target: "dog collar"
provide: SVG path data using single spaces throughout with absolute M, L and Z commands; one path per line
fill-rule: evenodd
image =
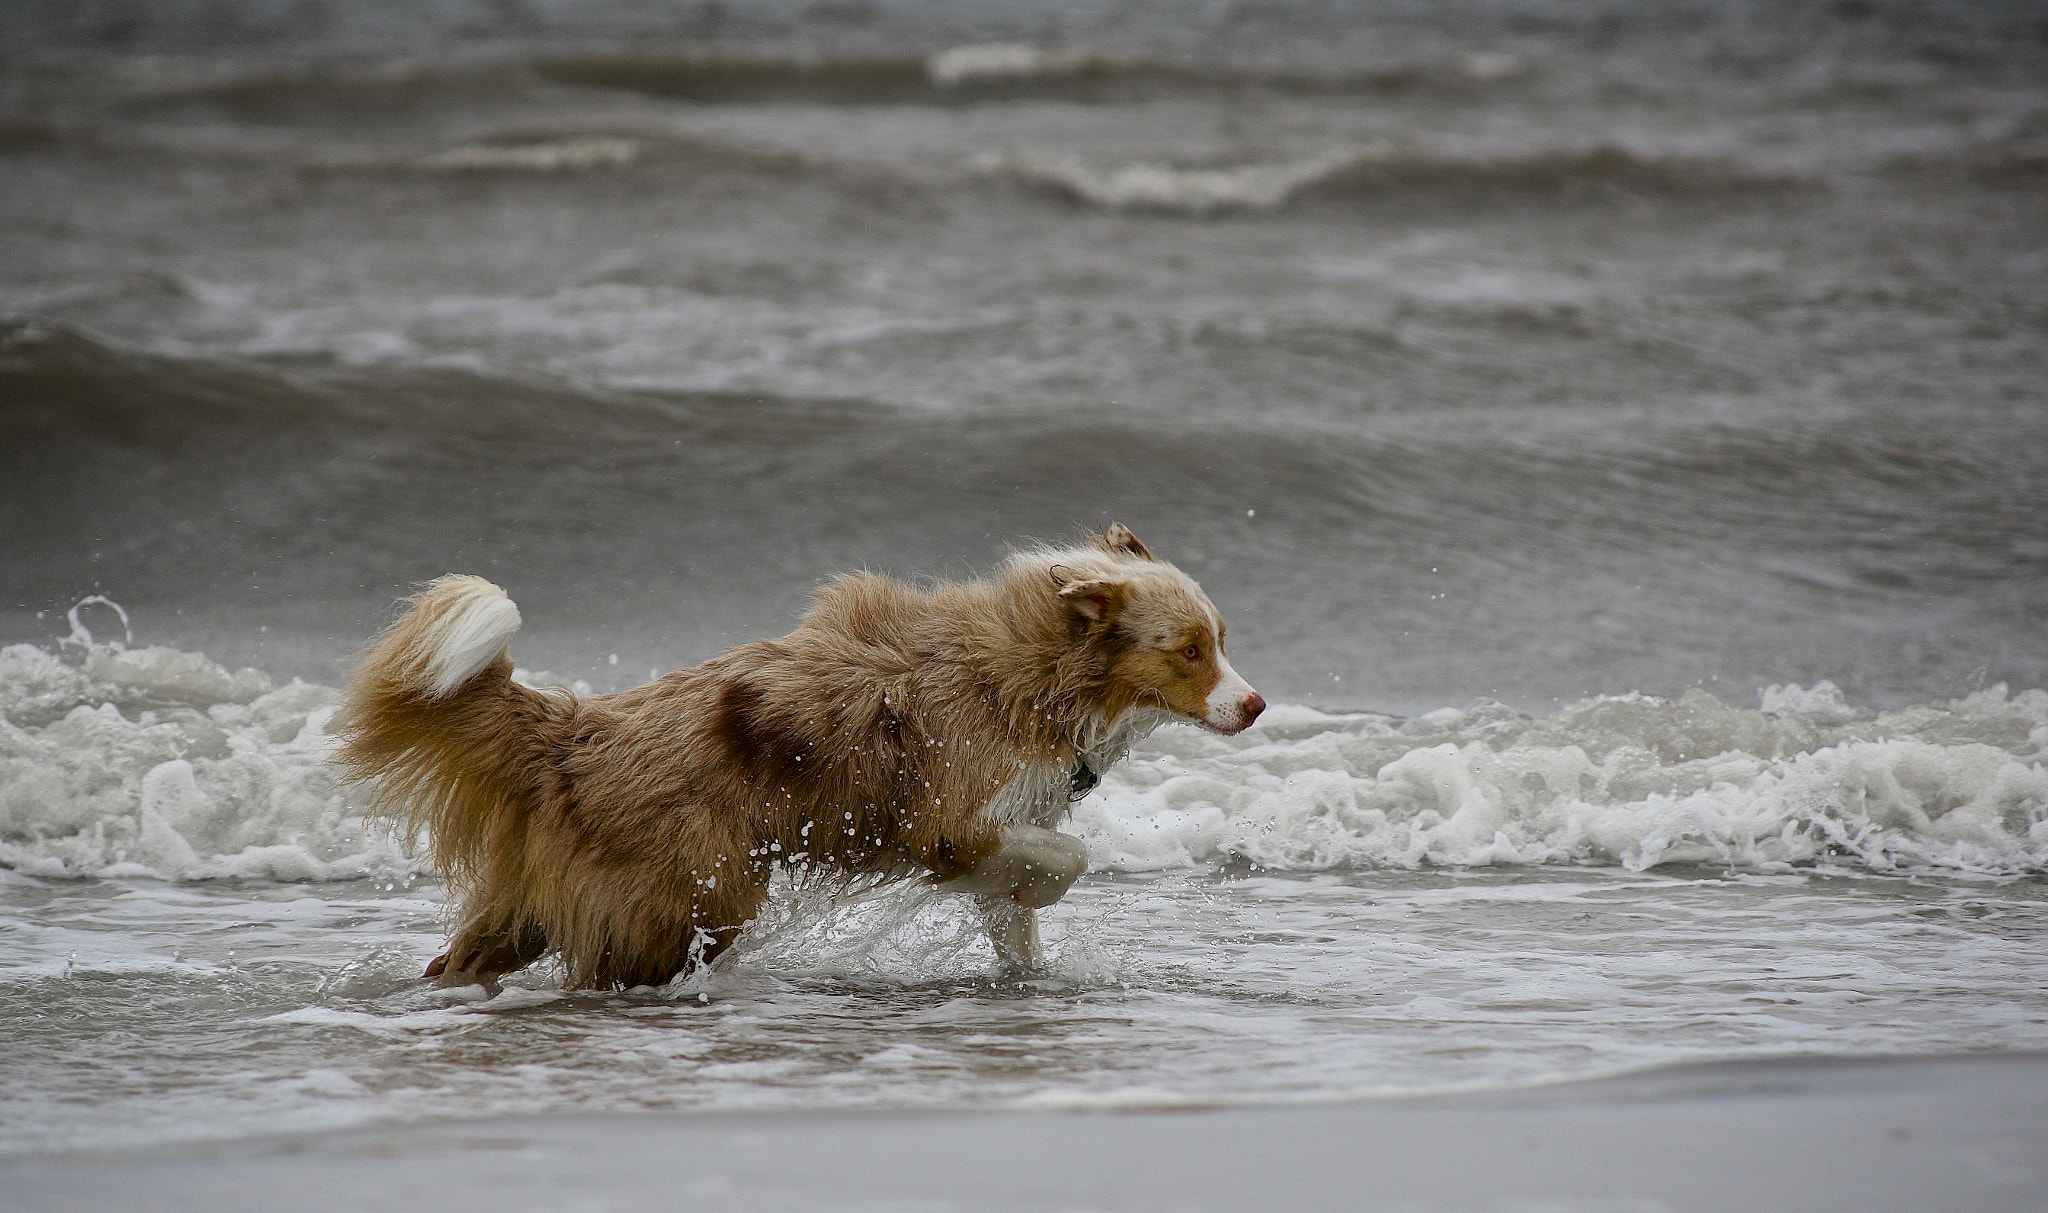
M 1099 785 L 1102 777 L 1089 764 L 1085 758 L 1077 756 L 1077 765 L 1070 778 L 1070 785 L 1067 799 L 1071 804 L 1080 801 Z

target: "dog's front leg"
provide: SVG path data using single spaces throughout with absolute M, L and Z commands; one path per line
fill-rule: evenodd
M 1000 963 L 1007 972 L 1021 974 L 1033 972 L 1039 967 L 1039 944 L 1036 910 L 1019 904 L 1011 897 L 999 895 L 976 896 L 976 905 Z
M 1086 850 L 1078 840 L 1052 830 L 1030 826 L 1005 826 L 1000 847 L 963 875 L 939 883 L 940 888 L 974 894 L 999 957 L 1008 968 L 1027 971 L 1036 967 L 1038 956 L 1035 910 L 1055 903 L 1087 869 Z

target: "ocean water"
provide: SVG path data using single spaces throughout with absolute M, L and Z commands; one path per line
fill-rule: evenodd
M 0 1148 L 17 1151 L 555 1109 L 1147 1106 L 1332 1098 L 1573 1077 L 1664 1060 L 2048 1048 L 2048 105 L 2048 27 L 2030 4 L 1062 3 L 107 3 L 0 10 L 0 654 Z M 567 994 L 544 967 L 490 992 L 428 990 L 413 979 L 441 942 L 441 889 L 326 773 L 333 686 L 409 585 L 454 570 L 504 584 L 527 619 L 513 654 L 538 680 L 609 690 L 793 624 L 809 586 L 845 567 L 942 576 L 990 566 L 1009 543 L 1115 519 L 1201 580 L 1232 622 L 1233 662 L 1278 706 L 1238 739 L 1162 729 L 1074 810 L 1092 872 L 1048 918 L 1049 973 L 1005 982 L 958 903 L 904 889 L 842 905 L 782 897 L 724 968 L 657 991 Z

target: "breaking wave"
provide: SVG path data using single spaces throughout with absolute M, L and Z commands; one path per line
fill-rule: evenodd
M 1108 161 L 1063 151 L 1029 149 L 968 155 L 952 171 L 866 161 L 647 127 L 618 126 L 593 129 L 513 129 L 478 137 L 423 154 L 314 161 L 300 170 L 315 175 L 345 174 L 454 175 L 557 174 L 638 168 L 696 173 L 717 170 L 766 175 L 781 190 L 792 176 L 943 196 L 963 188 L 1006 182 L 1031 193 L 1110 211 L 1195 216 L 1271 213 L 1308 198 L 1359 199 L 1431 192 L 1491 196 L 1575 197 L 1599 190 L 1666 195 L 1705 195 L 1798 188 L 1802 179 L 1729 161 L 1601 144 L 1487 152 L 1432 150 L 1379 141 L 1265 160 L 1184 163 L 1166 159 Z
M 1027 153 L 1010 156 L 988 154 L 974 158 L 972 168 L 985 174 L 1007 176 L 1079 202 L 1115 210 L 1150 210 L 1203 215 L 1227 210 L 1270 211 L 1284 204 L 1306 187 L 1325 183 L 1374 157 L 1372 150 L 1334 152 L 1292 161 L 1212 167 L 1143 163 L 1100 166 L 1074 155 Z
M 1672 700 L 1637 694 L 1591 698 L 1539 719 L 1494 704 L 1432 712 L 1412 719 L 1286 709 L 1235 741 L 1179 729 L 1164 731 L 1105 779 L 1103 794 L 1081 805 L 1076 818 L 1098 866 L 1144 869 L 1233 861 L 1277 869 L 1582 864 L 1644 869 L 1673 864 L 1706 864 L 1762 873 L 1814 868 L 1875 872 L 1914 870 L 2013 873 L 2048 871 L 2048 694 L 1993 687 L 1949 703 L 1916 705 L 1868 717 L 1851 709 L 1832 683 L 1774 687 L 1763 691 L 1761 709 L 1737 709 L 1696 688 Z
M 305 166 L 309 173 L 485 174 L 578 172 L 643 166 L 761 173 L 779 179 L 794 175 L 885 183 L 896 191 L 944 191 L 983 182 L 1006 182 L 1073 203 L 1116 211 L 1192 216 L 1273 212 L 1308 197 L 1361 198 L 1424 191 L 1565 196 L 1601 189 L 1667 194 L 1701 194 L 1796 187 L 1798 180 L 1725 162 L 1633 151 L 1607 144 L 1496 154 L 1457 154 L 1400 148 L 1385 142 L 1337 148 L 1291 158 L 1231 163 L 1178 163 L 1167 160 L 1108 162 L 1059 151 L 982 152 L 963 159 L 964 172 L 933 172 L 654 130 L 621 129 L 585 131 L 513 131 L 460 143 L 424 155 L 323 162 Z
M 1712 160 L 1642 153 L 1607 144 L 1488 156 L 1420 152 L 1383 143 L 1328 151 L 1295 159 L 1224 165 L 1133 162 L 1106 164 L 1065 153 L 982 154 L 969 161 L 973 172 L 1005 178 L 1081 203 L 1110 209 L 1205 215 L 1228 211 L 1269 212 L 1307 195 L 1360 196 L 1422 190 L 1442 190 L 1569 194 L 1598 187 L 1661 193 L 1704 193 L 1793 187 L 1797 179 Z
M 1248 863 L 1273 869 L 1584 864 L 1637 868 L 1706 863 L 1742 870 L 2048 872 L 2048 692 L 1994 687 L 1955 701 L 1861 715 L 1828 684 L 1767 689 L 1760 709 L 1735 708 L 1698 689 L 1675 699 L 1606 695 L 1536 718 L 1493 704 L 1408 718 L 1275 707 L 1256 730 L 1231 740 L 1177 727 L 1158 732 L 1076 809 L 1074 824 L 1099 869 L 1136 870 Z M 0 865 L 36 875 L 318 881 L 415 872 L 417 864 L 328 773 L 335 689 L 297 680 L 280 686 L 258 669 L 228 670 L 195 652 L 94 643 L 82 634 L 62 654 L 23 644 L 0 650 Z

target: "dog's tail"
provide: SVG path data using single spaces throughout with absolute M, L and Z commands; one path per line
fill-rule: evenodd
M 452 575 L 433 581 L 407 602 L 405 612 L 367 651 L 350 678 L 333 726 L 344 742 L 332 760 L 345 780 L 366 782 L 371 788 L 371 812 L 399 822 L 410 840 L 426 829 L 435 865 L 454 882 L 475 883 L 505 862 L 517 863 L 528 815 L 551 769 L 543 752 L 548 723 L 572 710 L 568 701 L 514 685 L 506 647 L 522 621 L 517 608 L 499 587 L 479 577 Z

